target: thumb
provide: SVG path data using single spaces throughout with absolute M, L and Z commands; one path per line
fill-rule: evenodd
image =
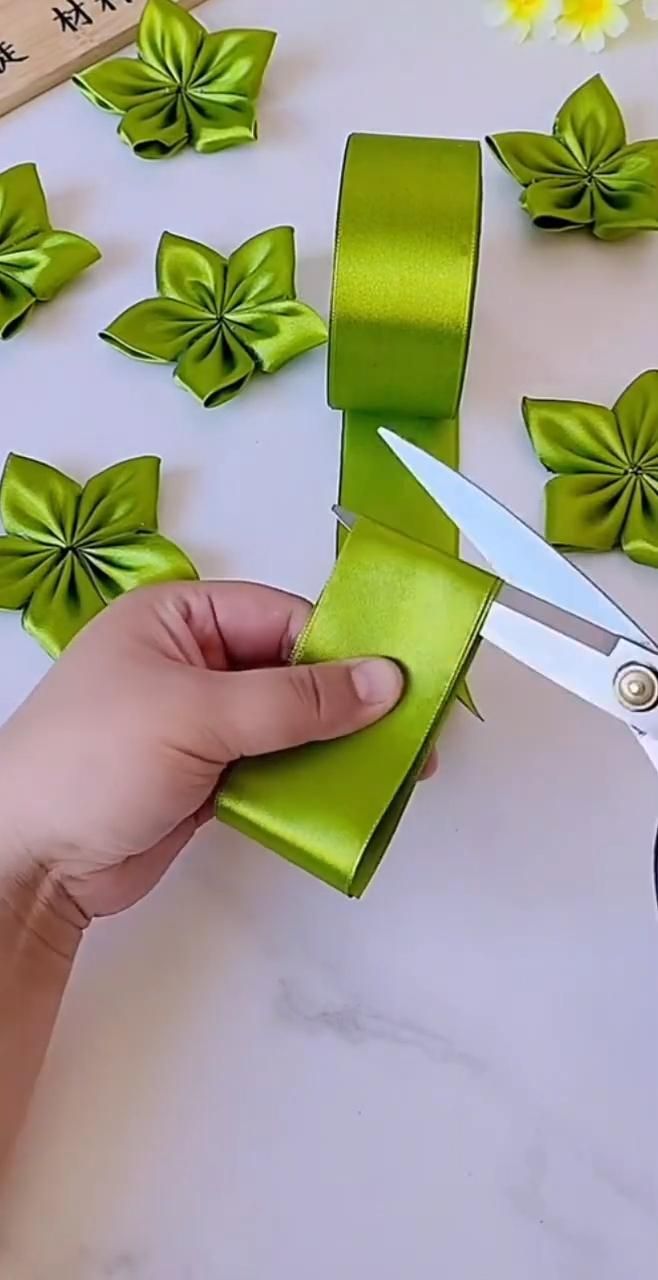
M 364 659 L 349 662 L 306 665 L 214 675 L 217 696 L 208 699 L 208 708 L 214 708 L 215 731 L 230 759 L 265 754 L 311 742 L 346 736 L 382 718 L 398 702 L 403 690 L 403 676 L 396 664 L 388 659 Z

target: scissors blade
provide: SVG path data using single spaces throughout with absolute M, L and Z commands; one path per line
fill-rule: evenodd
M 652 641 L 609 597 L 527 525 L 496 500 L 462 475 L 417 447 L 405 441 L 388 428 L 381 427 L 379 434 L 417 481 L 434 499 L 499 576 L 512 586 L 631 641 L 653 648 Z
M 591 627 L 592 636 L 584 641 L 539 619 L 504 603 L 508 597 L 504 590 L 498 600 L 494 602 L 482 626 L 482 637 L 510 656 L 549 680 L 630 726 L 638 722 L 638 717 L 624 709 L 615 695 L 614 680 L 620 661 L 616 656 L 620 643 L 617 637 Z M 655 713 L 649 713 L 643 722 L 651 732 L 658 732 Z

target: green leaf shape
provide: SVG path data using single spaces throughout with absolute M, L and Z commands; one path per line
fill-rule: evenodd
M 199 98 L 193 99 L 189 96 L 186 105 L 186 111 L 192 142 L 195 150 L 201 154 L 210 154 L 233 146 L 255 141 L 257 137 L 257 119 L 254 105 L 246 98 L 226 96 L 220 101 L 209 104 Z
M 550 175 L 572 180 L 574 176 L 581 177 L 581 168 L 565 144 L 553 136 L 529 132 L 499 134 L 486 139 L 490 148 L 500 162 L 523 187 Z
M 189 92 L 194 98 L 236 96 L 255 101 L 260 93 L 265 73 L 277 39 L 276 34 L 266 30 L 229 29 L 207 35 L 197 58 Z
M 157 510 L 159 489 L 160 459 L 150 456 L 123 460 L 92 477 L 84 487 L 54 468 L 30 458 L 10 454 L 0 484 L 0 511 L 7 534 L 0 538 L 0 608 L 24 610 L 24 627 L 50 655 L 57 658 L 76 633 L 111 600 L 141 584 L 197 578 L 196 570 L 186 554 L 158 532 Z
M 588 229 L 602 241 L 617 240 L 638 232 L 658 229 L 658 140 L 647 140 L 627 145 L 624 121 L 617 102 L 601 77 L 596 75 L 578 88 L 558 111 L 551 136 L 533 133 L 505 133 L 488 136 L 487 143 L 500 162 L 522 187 L 521 205 L 538 228 L 551 231 Z
M 100 258 L 100 250 L 89 241 L 71 232 L 53 229 L 50 224 L 45 197 L 36 167 L 32 164 L 19 165 L 0 174 L 0 338 L 6 339 L 14 335 L 22 326 L 35 304 L 49 302 L 63 287 Z
M 175 82 L 177 86 L 184 87 L 191 78 L 197 58 L 201 51 L 207 31 L 195 17 L 172 0 L 148 0 L 140 21 L 137 40 L 138 51 L 142 60 Z
M 161 235 L 156 258 L 156 279 L 161 296 L 136 303 L 121 314 L 101 332 L 100 337 L 125 354 L 150 361 L 175 363 L 175 381 L 190 392 L 206 407 L 217 407 L 234 398 L 247 385 L 256 370 L 273 374 L 291 359 L 327 341 L 327 323 L 311 308 L 297 299 L 295 285 L 295 240 L 293 227 L 275 227 L 249 239 L 227 258 L 208 246 L 166 231 Z
M 85 485 L 79 499 L 74 535 L 75 545 L 87 547 L 139 531 L 152 532 L 157 529 L 157 514 L 159 491 L 161 460 L 154 456 L 143 456 L 122 461 L 93 476 Z
M 144 300 L 135 304 L 122 313 L 99 334 L 102 339 L 127 355 L 150 362 L 167 363 L 176 361 L 194 340 L 208 329 L 209 318 L 207 313 L 175 299 L 161 297 Z
M 180 94 L 167 92 L 152 95 L 129 110 L 122 120 L 118 131 L 120 136 L 140 158 L 154 160 L 171 157 L 183 149 L 189 141 L 189 126 L 184 102 Z
M 29 290 L 0 271 L 0 339 L 7 339 L 14 335 L 25 322 L 30 312 L 36 303 L 36 300 Z
M 140 158 L 155 160 L 172 156 L 190 143 L 199 153 L 207 154 L 255 140 L 258 132 L 255 106 L 277 36 L 271 31 L 238 29 L 209 33 L 197 19 L 172 0 L 148 0 L 140 21 L 137 59 L 116 58 L 75 75 L 74 83 L 95 106 L 122 116 L 118 133 Z
M 99 259 L 101 255 L 98 248 L 82 237 L 70 232 L 52 230 L 33 237 L 29 245 L 18 246 L 4 250 L 0 248 L 0 273 L 5 272 L 31 293 L 34 299 L 41 302 L 49 302 L 64 285 Z
M 227 319 L 232 333 L 253 357 L 263 373 L 274 373 L 300 354 L 326 342 L 327 332 L 325 322 L 313 309 L 302 302 L 284 300 L 266 303 L 255 309 L 244 308 Z
M 228 262 L 225 305 L 227 313 L 237 314 L 244 307 L 252 309 L 265 303 L 295 298 L 296 259 L 294 229 L 289 226 L 280 226 L 260 233 L 250 238 L 231 254 Z
M 120 57 L 96 65 L 73 77 L 74 82 L 92 103 L 99 108 L 110 112 L 124 114 L 147 99 L 170 91 L 170 80 L 167 74 L 135 58 Z
M 143 585 L 152 585 L 163 582 L 195 579 L 198 575 L 191 561 L 180 548 L 160 533 L 141 533 L 137 538 L 132 535 L 119 535 L 113 540 L 88 550 L 85 557 L 85 565 L 100 596 L 106 604 L 126 592 Z
M 51 658 L 57 659 L 81 629 L 89 623 L 104 607 L 104 602 L 87 571 L 73 552 L 68 552 L 55 564 L 37 586 L 26 607 L 23 616 L 23 625 L 26 632 L 34 638 Z
M 23 609 L 27 604 L 35 589 L 48 573 L 52 565 L 58 557 L 57 552 L 35 541 L 14 535 L 0 536 L 0 608 L 6 610 Z
M 626 144 L 626 129 L 619 106 L 601 76 L 597 74 L 578 88 L 566 101 L 557 114 L 554 129 L 555 136 L 564 142 L 582 168 L 591 173 L 618 153 Z
M 7 533 L 27 538 L 52 548 L 70 546 L 73 539 L 81 485 L 57 469 L 43 462 L 10 452 L 0 482 L 0 517 Z
M 7 248 L 13 245 L 20 245 L 34 236 L 50 230 L 50 224 L 45 195 L 35 163 L 24 163 L 13 167 L 0 174 L 0 246 Z
M 193 240 L 165 231 L 161 237 L 156 254 L 156 284 L 161 295 L 208 312 L 216 317 L 221 313 L 224 301 L 227 265 L 226 259 L 214 249 Z
M 178 361 L 175 372 L 176 381 L 195 396 L 207 408 L 219 407 L 234 398 L 246 385 L 254 374 L 255 364 L 250 355 L 226 326 L 219 326 L 214 331 L 202 336 L 189 346 Z
M 658 371 L 650 370 L 637 377 L 618 399 L 612 410 L 602 406 L 572 401 L 523 400 L 523 415 L 533 447 L 544 466 L 555 475 L 546 488 L 546 538 L 562 548 L 605 552 L 619 546 L 635 561 L 658 568 Z

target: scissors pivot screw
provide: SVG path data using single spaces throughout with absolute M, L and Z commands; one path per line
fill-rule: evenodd
M 618 700 L 622 706 L 631 711 L 647 711 L 658 705 L 658 675 L 652 668 L 630 665 L 620 669 L 615 678 L 615 690 Z

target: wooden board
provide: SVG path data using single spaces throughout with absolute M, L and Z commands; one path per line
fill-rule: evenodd
M 146 0 L 58 0 L 0 0 L 0 116 L 130 43 L 134 37 Z M 184 8 L 191 9 L 202 0 L 178 0 Z

